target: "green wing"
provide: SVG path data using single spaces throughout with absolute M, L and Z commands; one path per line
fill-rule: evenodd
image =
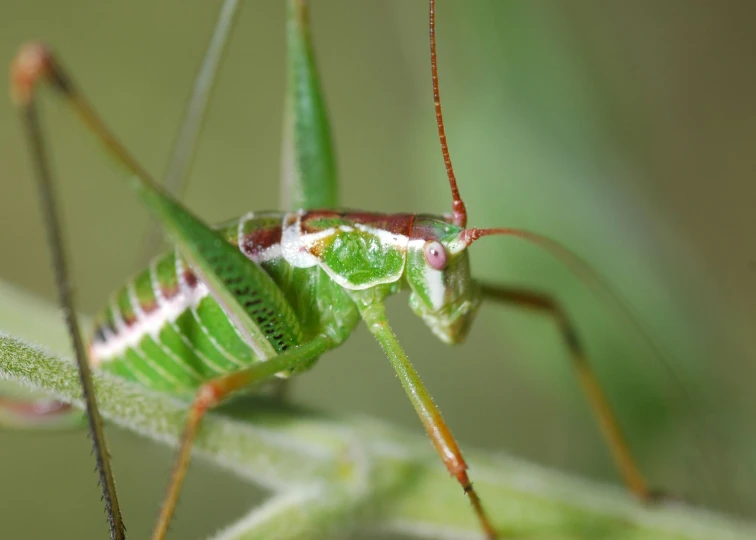
M 303 342 L 303 334 L 297 317 L 273 279 L 256 264 L 248 259 L 235 245 L 228 243 L 220 231 L 211 228 L 174 199 L 143 179 L 133 177 L 129 183 L 138 193 L 145 204 L 159 220 L 173 242 L 190 262 L 194 270 L 208 287 L 210 293 L 220 304 L 258 356 L 263 359 L 267 359 Z

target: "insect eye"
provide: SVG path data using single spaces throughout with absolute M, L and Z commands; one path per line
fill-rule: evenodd
M 426 260 L 430 266 L 436 270 L 442 270 L 445 266 L 447 262 L 447 255 L 444 247 L 439 241 L 430 241 L 425 244 L 424 253 Z

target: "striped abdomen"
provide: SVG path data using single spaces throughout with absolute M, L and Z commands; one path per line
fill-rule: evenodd
M 90 346 L 90 355 L 95 365 L 157 390 L 178 391 L 194 389 L 210 378 L 248 366 L 257 360 L 252 350 L 241 338 L 205 285 L 196 278 L 174 251 L 152 262 L 150 266 L 118 291 L 99 318 Z M 226 236 L 252 258 L 257 259 L 266 249 L 279 243 L 282 214 L 269 214 L 256 218 L 250 216 L 222 230 Z

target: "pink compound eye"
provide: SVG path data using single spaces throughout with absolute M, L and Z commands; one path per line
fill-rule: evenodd
M 436 270 L 442 270 L 445 266 L 447 262 L 447 257 L 444 246 L 439 241 L 428 241 L 424 247 L 424 255 L 429 265 Z

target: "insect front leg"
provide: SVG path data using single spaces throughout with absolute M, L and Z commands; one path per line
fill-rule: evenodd
M 556 323 L 568 350 L 582 389 L 586 396 L 608 446 L 616 466 L 629 490 L 642 500 L 650 500 L 655 497 L 655 492 L 650 490 L 633 455 L 614 412 L 586 356 L 577 334 L 575 326 L 557 300 L 550 295 L 522 288 L 485 284 L 481 284 L 481 291 L 485 299 L 491 300 L 541 312 L 553 318 Z
M 390 327 L 388 323 L 383 304 L 379 302 L 372 302 L 360 307 L 361 314 L 370 331 L 381 345 L 422 423 L 434 447 L 443 461 L 450 474 L 457 479 L 471 503 L 482 528 L 488 540 L 493 540 L 498 537 L 496 532 L 467 473 L 467 465 L 455 439 L 430 395 Z

